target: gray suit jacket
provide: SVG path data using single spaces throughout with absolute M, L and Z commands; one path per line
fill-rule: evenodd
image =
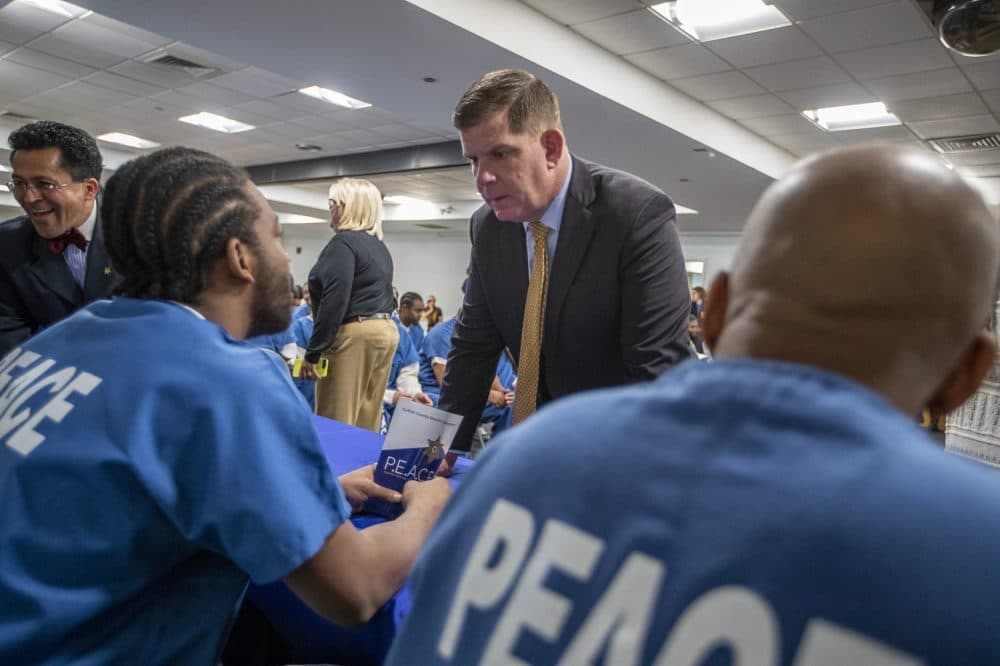
M 574 157 L 572 176 L 550 274 L 546 302 L 538 404 L 582 390 L 653 379 L 669 366 L 689 358 L 687 323 L 690 305 L 685 266 L 676 226 L 674 205 L 665 193 L 635 176 Z M 528 284 L 525 232 L 521 224 L 499 221 L 486 205 L 473 214 L 471 225 L 472 250 L 467 291 L 453 336 L 439 406 L 464 417 L 452 448 L 467 451 L 483 409 L 501 350 L 508 347 L 515 362 L 519 359 L 521 329 Z
M 37 234 L 27 217 L 23 216 L 0 223 L 0 357 L 42 328 L 49 326 L 94 300 L 110 296 L 112 290 L 120 281 L 116 274 L 109 271 L 110 265 L 104 246 L 99 213 L 88 250 L 85 283 L 82 289 L 77 285 L 63 257 L 49 252 L 45 240 Z

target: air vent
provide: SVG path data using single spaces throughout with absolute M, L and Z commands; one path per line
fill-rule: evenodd
M 955 137 L 947 137 L 928 140 L 926 143 L 940 153 L 944 154 L 962 152 L 992 150 L 1000 148 L 1000 134 L 990 134 Z
M 448 230 L 452 228 L 449 226 L 431 223 L 420 223 L 415 226 L 431 230 Z
M 183 70 L 195 77 L 200 77 L 216 71 L 215 68 L 206 66 L 193 61 L 178 57 L 158 50 L 153 56 L 143 60 L 144 63 L 159 65 Z

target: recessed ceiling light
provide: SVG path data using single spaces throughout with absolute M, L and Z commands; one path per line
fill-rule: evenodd
M 208 112 L 200 112 L 200 113 L 179 117 L 177 120 L 190 124 L 204 127 L 215 131 L 232 134 L 252 130 L 256 128 L 251 125 L 219 115 Z
M 697 210 L 675 203 L 676 214 L 680 215 L 689 214 L 698 214 Z
M 652 5 L 649 9 L 669 22 L 695 40 L 703 42 L 768 30 L 792 24 L 780 10 L 761 0 L 677 0 Z
M 149 149 L 159 147 L 159 143 L 121 132 L 112 132 L 97 136 L 96 138 L 103 141 L 127 146 L 140 149 Z
M 84 13 L 87 10 L 59 0 L 18 0 L 19 3 L 32 6 L 42 10 L 68 18 L 72 18 Z
M 340 92 L 318 86 L 311 86 L 305 88 L 299 89 L 298 92 L 332 104 L 351 109 L 361 109 L 370 107 L 372 104 L 357 99 Z
M 328 223 L 329 220 L 316 217 L 297 214 L 286 214 L 282 213 L 278 215 L 279 223 L 284 224 L 305 224 Z
M 827 131 L 843 131 L 870 128 L 902 125 L 901 121 L 893 114 L 889 112 L 883 102 L 870 103 L 823 108 L 814 110 L 805 110 L 801 113 L 808 119 Z

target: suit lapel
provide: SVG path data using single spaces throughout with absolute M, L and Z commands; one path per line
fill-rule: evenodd
M 586 164 L 573 157 L 573 173 L 560 226 L 558 241 L 551 268 L 545 310 L 545 330 L 555 332 L 560 313 L 574 279 L 579 269 L 591 241 L 597 223 L 588 208 L 594 197 L 594 189 Z M 554 343 L 555 336 L 546 335 L 545 339 Z
M 104 247 L 102 227 L 100 220 L 100 213 L 98 208 L 97 221 L 94 226 L 91 243 L 88 247 L 86 271 L 84 289 L 84 294 L 87 301 L 105 297 L 109 292 L 109 287 L 116 278 L 110 270 L 110 262 Z
M 502 263 L 498 268 L 497 274 L 502 276 L 505 283 L 504 291 L 513 294 L 512 305 L 516 323 L 516 328 L 519 336 L 522 325 L 529 280 L 527 269 L 527 251 L 524 226 L 520 223 L 497 221 L 499 233 L 499 252 L 491 255 L 500 258 Z M 516 340 L 519 348 L 520 336 Z M 519 353 L 519 351 L 512 348 L 512 352 Z M 510 265 L 502 265 L 509 261 Z
M 62 256 L 53 254 L 48 250 L 45 239 L 35 234 L 32 244 L 33 257 L 28 267 L 30 271 L 36 279 L 41 289 L 46 289 L 56 294 L 70 305 L 75 306 L 82 302 L 82 293 L 73 278 L 69 268 Z

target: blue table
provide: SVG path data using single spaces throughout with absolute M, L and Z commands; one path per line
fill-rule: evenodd
M 368 622 L 356 628 L 348 629 L 329 623 L 306 606 L 282 582 L 278 582 L 259 586 L 251 584 L 246 599 L 264 615 L 280 636 L 287 649 L 286 656 L 296 663 L 377 664 L 382 662 L 395 635 L 397 627 L 410 608 L 410 592 L 406 586 Z M 326 458 L 335 474 L 339 475 L 377 461 L 384 436 L 314 415 L 314 421 Z M 460 458 L 457 462 L 451 485 L 456 486 L 473 464 L 471 460 Z M 352 522 L 360 529 L 384 521 L 378 516 L 361 514 L 352 516 Z

